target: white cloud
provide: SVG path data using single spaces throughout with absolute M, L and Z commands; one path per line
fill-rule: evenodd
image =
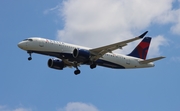
M 61 5 L 61 9 L 59 6 L 59 14 L 63 18 L 64 22 L 64 28 L 57 31 L 57 39 L 61 41 L 73 43 L 83 45 L 89 47 L 97 47 L 101 46 L 120 41 L 131 38 L 140 34 L 147 28 L 153 24 L 162 24 L 173 23 L 175 24 L 171 29 L 173 33 L 180 34 L 180 19 L 176 20 L 178 16 L 180 18 L 179 10 L 173 10 L 172 4 L 174 0 L 65 0 Z M 153 42 L 156 42 L 151 45 L 151 55 L 160 55 L 159 49 L 161 45 L 162 46 L 168 42 L 163 36 L 159 36 L 154 38 Z M 134 48 L 136 44 L 132 43 L 125 47 L 125 50 L 120 51 L 123 53 L 129 53 Z
M 172 25 L 170 28 L 172 33 L 180 35 L 180 8 L 176 9 L 172 9 L 174 8 L 172 7 L 170 8 L 166 11 L 161 14 L 163 15 L 158 16 L 156 22 L 156 23 L 161 24 L 167 24 L 171 23 Z M 180 0 L 176 1 L 177 0 L 173 1 L 180 5 Z
M 175 24 L 171 29 L 173 33 L 180 35 L 180 9 L 174 11 L 175 15 L 174 13 L 175 16 L 175 20 L 176 18 L 175 23 Z
M 58 111 L 99 111 L 96 107 L 91 104 L 89 104 L 78 102 L 71 102 L 67 104 L 64 108 L 58 109 Z
M 15 108 L 13 109 L 6 106 L 1 106 L 0 104 L 0 111 L 32 111 L 32 110 L 28 108 L 18 107 L 20 108 Z
M 19 108 L 15 109 L 12 111 L 33 111 L 31 109 Z
M 154 37 L 153 38 L 151 42 L 150 48 L 148 56 L 150 57 L 159 56 L 160 52 L 160 46 L 163 46 L 168 45 L 168 40 L 163 37 L 164 36 L 158 35 L 160 36 Z
M 56 10 L 59 9 L 59 5 L 56 6 L 52 8 L 47 9 L 42 13 L 47 14 L 48 14 L 48 13 Z

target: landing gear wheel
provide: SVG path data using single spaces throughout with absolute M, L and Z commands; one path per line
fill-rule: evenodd
M 76 75 L 80 74 L 80 69 L 79 71 L 78 69 L 74 71 L 75 76 Z
M 29 57 L 28 59 L 29 61 L 32 60 L 32 57 Z
M 32 61 L 31 53 L 32 52 L 26 52 L 28 53 L 30 57 L 28 57 L 29 62 L 31 59 Z
M 96 68 L 96 64 L 91 64 L 90 67 L 92 69 Z
M 74 72 L 75 76 L 76 75 L 80 74 L 81 71 L 78 69 L 78 63 L 76 62 L 74 62 L 74 66 L 76 69 Z

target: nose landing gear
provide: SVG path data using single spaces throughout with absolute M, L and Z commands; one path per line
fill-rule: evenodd
M 32 61 L 32 57 L 28 57 L 29 62 L 31 59 Z
M 26 52 L 28 53 L 30 57 L 28 57 L 29 62 L 31 59 L 32 61 L 31 53 L 32 52 Z

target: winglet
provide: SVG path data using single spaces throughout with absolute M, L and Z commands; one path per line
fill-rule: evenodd
M 147 31 L 145 32 L 138 37 L 141 38 L 142 38 L 149 32 Z

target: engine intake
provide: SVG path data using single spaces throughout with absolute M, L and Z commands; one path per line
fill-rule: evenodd
M 47 65 L 48 63 L 48 67 L 59 70 L 62 70 L 65 66 L 64 62 L 58 59 L 55 59 L 51 58 L 50 60 L 49 58 Z
M 79 59 L 77 60 L 84 61 L 89 60 L 91 54 L 90 53 L 88 50 L 80 49 L 74 49 L 73 52 L 73 57 Z

